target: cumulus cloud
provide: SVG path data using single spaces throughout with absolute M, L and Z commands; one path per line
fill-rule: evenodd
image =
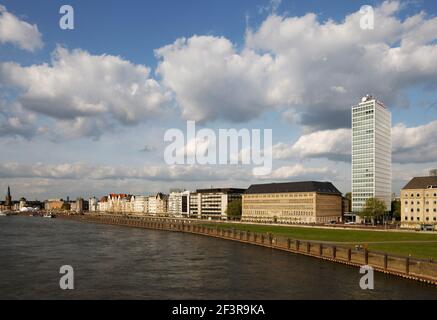
M 296 17 L 286 17 L 274 13 L 268 16 L 258 29 L 247 29 L 244 47 L 240 49 L 223 37 L 201 36 L 179 39 L 174 43 L 157 50 L 156 54 L 160 61 L 157 71 L 166 86 L 173 90 L 185 118 L 204 121 L 222 119 L 234 121 L 244 121 L 258 117 L 264 112 L 274 110 L 283 110 L 287 116 L 312 131 L 350 127 L 350 107 L 368 92 L 376 95 L 389 106 L 402 106 L 409 103 L 403 92 L 410 87 L 435 88 L 437 76 L 437 66 L 434 62 L 437 55 L 437 19 L 422 13 L 402 19 L 398 17 L 401 7 L 398 1 L 387 1 L 375 8 L 375 30 L 362 30 L 359 25 L 362 14 L 358 11 L 347 16 L 340 22 L 329 20 L 321 22 L 318 16 L 312 13 Z
M 281 143 L 276 144 L 273 148 L 273 157 L 277 160 L 316 158 L 325 158 L 335 161 L 351 162 L 351 129 L 338 129 L 336 130 L 324 130 L 302 135 L 296 142 L 291 144 Z M 413 127 L 408 127 L 402 123 L 395 125 L 392 129 L 392 142 L 393 162 L 398 163 L 425 163 L 437 161 L 437 120 L 424 125 Z
M 231 42 L 223 37 L 203 36 L 194 36 L 188 39 L 184 38 L 178 39 L 175 43 L 156 50 L 156 54 L 160 61 L 156 72 L 162 77 L 162 82 L 174 92 L 184 118 L 189 120 L 204 121 L 222 119 L 238 122 L 248 120 L 258 116 L 265 109 L 265 105 L 274 105 L 274 97 L 270 97 L 264 91 L 268 90 L 272 57 L 268 55 L 261 56 L 250 50 L 239 53 Z
M 66 134 L 73 135 L 99 136 L 104 129 L 110 129 L 114 124 L 129 125 L 134 125 L 163 114 L 164 110 L 171 98 L 171 94 L 163 89 L 157 81 L 149 77 L 150 69 L 141 65 L 136 65 L 119 57 L 108 55 L 94 55 L 79 49 L 71 51 L 59 46 L 53 54 L 51 63 L 25 67 L 11 62 L 0 64 L 0 84 L 20 89 L 18 100 L 24 108 L 43 115 L 63 121 L 70 121 L 70 132 Z
M 303 135 L 292 145 L 281 143 L 276 144 L 273 148 L 273 155 L 274 159 L 280 160 L 294 158 L 326 158 L 337 161 L 350 161 L 351 139 L 351 133 L 350 129 L 338 129 L 336 130 L 327 130 L 314 132 L 309 134 Z
M 32 178 L 55 179 L 76 179 L 109 180 L 140 179 L 146 180 L 155 181 L 208 181 L 223 180 L 223 175 L 230 175 L 230 168 L 224 167 L 217 168 L 213 171 L 210 167 L 204 166 L 165 166 L 153 165 L 141 167 L 115 166 L 93 165 L 85 163 L 44 164 L 38 163 L 32 165 L 9 162 L 0 164 L 0 178 Z M 247 171 L 246 177 L 249 177 L 250 171 Z
M 34 114 L 27 111 L 23 109 L 19 103 L 8 103 L 4 101 L 0 100 L 0 137 L 21 137 L 27 139 L 29 139 L 39 132 L 43 132 L 45 128 L 39 127 L 36 123 L 36 118 Z
M 4 6 L 0 5 L 0 43 L 12 43 L 18 46 L 22 49 L 33 52 L 34 51 L 41 48 L 43 45 L 42 36 L 38 29 L 38 27 L 20 19 L 8 11 Z
M 292 166 L 284 166 L 274 170 L 270 175 L 266 176 L 262 176 L 261 179 L 268 180 L 288 180 L 295 181 L 298 179 L 302 179 L 306 180 L 311 179 L 318 180 L 331 179 L 334 177 L 334 170 L 330 169 L 327 167 L 314 168 L 301 165 L 302 164 L 297 164 Z
M 408 128 L 402 123 L 395 126 L 392 130 L 394 161 L 400 163 L 418 163 L 437 162 L 437 120 L 424 125 Z

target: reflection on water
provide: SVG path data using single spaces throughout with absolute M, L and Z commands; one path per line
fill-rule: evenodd
M 377 273 L 375 273 L 375 291 L 362 291 L 359 286 L 360 275 L 358 269 L 317 259 L 229 241 L 193 235 L 101 225 L 96 225 L 58 219 L 45 219 L 34 217 L 0 217 L 0 299 L 67 299 L 71 298 L 86 299 L 408 299 L 437 299 L 436 287 Z M 75 273 L 75 290 L 65 292 L 59 288 L 59 268 L 63 265 L 72 265 Z

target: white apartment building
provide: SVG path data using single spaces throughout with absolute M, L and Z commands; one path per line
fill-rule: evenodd
M 226 213 L 229 203 L 235 200 L 242 199 L 242 194 L 246 191 L 245 189 L 225 188 L 219 188 L 217 189 L 202 189 L 198 190 L 194 193 L 190 194 L 190 205 L 189 211 L 191 216 L 197 216 L 198 218 L 217 219 L 227 220 L 227 213 Z
M 89 198 L 89 210 L 90 212 L 94 212 L 98 211 L 98 201 L 96 197 L 91 197 L 93 198 Z
M 190 200 L 190 192 L 188 191 L 172 191 L 169 196 L 168 199 L 168 211 L 169 215 L 179 217 L 184 216 L 188 216 L 190 208 L 189 204 Z
M 156 196 L 152 196 L 148 197 L 148 210 L 149 214 L 156 215 L 166 215 L 168 211 L 168 195 L 163 194 L 159 192 Z
M 391 175 L 391 113 L 382 103 L 372 96 L 368 95 L 356 106 L 352 107 L 352 211 L 358 213 L 364 208 L 367 199 L 375 197 L 385 202 L 387 210 L 391 210 L 391 196 L 392 192 Z
M 148 212 L 148 201 L 149 197 L 147 196 L 133 196 L 131 199 L 132 204 L 131 206 L 133 209 L 133 213 L 138 214 L 147 214 Z

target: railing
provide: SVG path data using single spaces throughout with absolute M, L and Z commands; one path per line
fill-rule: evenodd
M 70 218 L 84 220 L 97 223 L 109 224 L 179 232 L 183 232 L 204 235 L 248 243 L 257 245 L 306 255 L 323 259 L 356 266 L 360 266 L 369 265 L 379 271 L 437 284 L 437 262 L 431 259 L 427 260 L 395 255 L 382 252 L 370 251 L 366 249 L 362 249 L 332 244 L 300 240 L 269 234 L 263 234 L 216 226 L 206 226 L 192 220 L 180 218 L 146 217 L 98 214 L 96 215 L 75 216 Z

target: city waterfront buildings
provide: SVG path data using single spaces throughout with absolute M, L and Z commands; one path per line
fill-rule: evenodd
M 242 195 L 242 222 L 300 224 L 310 224 L 321 223 L 340 222 L 342 217 L 342 212 L 343 200 L 341 192 L 330 182 L 305 181 L 303 182 L 278 183 L 253 185 Z
M 161 193 L 156 194 L 158 195 L 148 197 L 148 213 L 152 215 L 167 215 L 168 209 L 168 195 Z
M 135 196 L 131 198 L 132 204 L 133 213 L 138 214 L 147 214 L 148 212 L 148 201 L 149 197 L 145 196 Z
M 169 195 L 168 200 L 168 214 L 171 216 L 180 217 L 184 216 L 188 216 L 190 212 L 190 193 L 189 191 L 177 190 L 172 190 Z
M 190 195 L 189 211 L 191 216 L 199 218 L 210 219 L 217 219 L 226 220 L 228 219 L 227 212 L 228 204 L 235 200 L 241 200 L 243 194 L 246 189 L 230 188 L 214 188 L 212 189 L 200 189 Z
M 414 177 L 401 191 L 401 228 L 418 229 L 430 229 L 437 230 L 437 175 L 433 176 L 423 177 Z
M 66 202 L 62 199 L 50 199 L 46 201 L 45 201 L 44 209 L 48 211 L 53 210 L 61 210 Z
M 97 212 L 98 210 L 98 201 L 96 197 L 92 197 L 91 199 L 90 197 L 88 201 L 89 205 L 89 211 L 92 212 Z
M 366 202 L 369 198 L 377 198 L 383 201 L 389 212 L 391 208 L 391 196 L 392 192 L 391 177 L 391 113 L 382 103 L 372 96 L 368 95 L 362 99 L 362 102 L 352 108 L 352 210 L 355 214 L 361 212 L 365 206 Z

